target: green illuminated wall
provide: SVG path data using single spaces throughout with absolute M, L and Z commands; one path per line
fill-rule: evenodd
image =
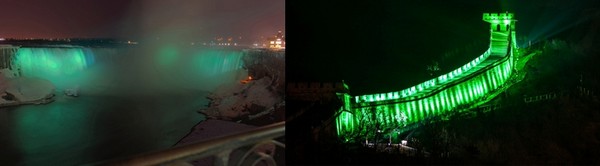
M 440 91 L 431 96 L 419 99 L 399 103 L 360 107 L 354 107 L 354 112 L 368 112 L 373 109 L 378 111 L 382 111 L 383 116 L 378 116 L 378 121 L 386 125 L 398 126 L 403 124 L 399 118 L 402 113 L 406 118 L 406 124 L 414 123 L 424 119 L 429 116 L 443 114 L 461 105 L 468 104 L 473 102 L 479 99 L 491 91 L 500 87 L 510 77 L 512 62 L 510 59 L 505 61 L 477 76 L 448 88 Z M 355 125 L 359 125 L 360 117 L 355 117 L 350 113 L 342 113 L 339 118 L 340 132 L 348 131 L 352 131 Z
M 369 128 L 364 125 L 379 123 L 384 133 L 389 133 L 394 129 L 423 120 L 428 117 L 446 114 L 454 110 L 459 110 L 464 107 L 472 105 L 480 100 L 489 93 L 500 88 L 508 79 L 512 73 L 513 59 L 512 52 L 516 47 L 514 41 L 514 21 L 512 13 L 489 14 L 485 13 L 482 19 L 490 23 L 490 47 L 486 52 L 472 61 L 453 71 L 403 90 L 394 92 L 356 96 L 352 101 L 352 109 L 348 112 L 342 112 L 338 117 L 336 122 L 338 135 L 342 138 L 361 133 L 368 133 Z M 376 115 L 374 122 L 369 116 Z

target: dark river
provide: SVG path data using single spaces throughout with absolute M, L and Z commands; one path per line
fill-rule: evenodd
M 45 105 L 30 105 L 0 109 L 0 159 L 1 165 L 78 165 L 137 154 L 143 152 L 168 148 L 188 133 L 193 126 L 205 118 L 196 111 L 208 102 L 203 97 L 207 94 L 199 92 L 188 94 L 161 96 L 117 97 L 111 96 L 82 96 L 75 98 L 62 95 L 58 95 L 55 102 Z

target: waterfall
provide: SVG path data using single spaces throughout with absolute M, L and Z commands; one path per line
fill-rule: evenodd
M 36 77 L 46 79 L 53 83 L 59 91 L 75 87 L 81 87 L 83 92 L 104 93 L 111 90 L 115 93 L 134 92 L 148 92 L 167 91 L 172 92 L 175 90 L 182 91 L 193 89 L 209 91 L 224 83 L 233 82 L 246 75 L 242 69 L 244 52 L 236 50 L 191 49 L 181 50 L 174 48 L 169 48 L 149 51 L 149 50 L 125 48 L 97 48 L 75 47 L 20 47 L 16 53 L 13 64 L 18 67 L 22 75 L 26 77 Z
M 75 86 L 81 83 L 82 72 L 94 63 L 94 54 L 89 48 L 73 47 L 66 47 L 62 48 L 58 47 L 54 48 L 31 48 L 23 47 L 18 49 L 14 62 L 23 77 L 36 77 L 46 79 L 52 82 L 57 88 L 61 89 Z
M 0 70 L 3 69 L 12 69 L 12 65 L 11 63 L 18 48 L 19 47 L 10 46 L 0 45 Z
M 165 53 L 168 51 L 158 51 L 154 59 L 152 69 L 157 72 L 149 75 L 159 75 L 162 79 L 153 83 L 159 83 L 168 86 L 177 86 L 195 90 L 197 86 L 203 86 L 203 90 L 211 90 L 224 83 L 232 82 L 236 82 L 247 74 L 243 71 L 239 70 L 243 67 L 243 62 L 242 58 L 244 55 L 243 51 L 218 49 L 194 49 L 190 50 L 173 51 L 178 53 Z

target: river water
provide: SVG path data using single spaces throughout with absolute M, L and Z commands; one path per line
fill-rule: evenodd
M 196 111 L 208 102 L 204 99 L 205 93 L 197 92 L 172 96 L 149 96 L 127 97 L 105 96 L 81 96 L 76 98 L 60 95 L 56 98 L 55 102 L 45 105 L 31 105 L 0 109 L 0 150 L 0 160 L 3 164 L 12 165 L 77 165 L 95 162 L 107 159 L 122 157 L 149 151 L 168 148 L 188 133 L 193 126 L 205 118 Z

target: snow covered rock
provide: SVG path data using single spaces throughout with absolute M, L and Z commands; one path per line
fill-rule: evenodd
M 79 88 L 78 86 L 73 88 L 67 89 L 64 90 L 65 95 L 70 96 L 77 97 L 79 93 Z
M 38 78 L 18 77 L 20 78 L 16 78 L 8 80 L 8 86 L 5 91 L 14 97 L 16 101 L 25 102 L 30 102 L 42 100 L 52 97 L 54 92 L 55 87 L 50 81 Z

